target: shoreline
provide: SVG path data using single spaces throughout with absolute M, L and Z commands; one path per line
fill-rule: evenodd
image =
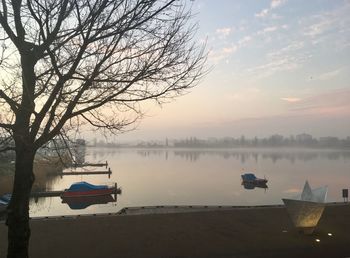
M 80 214 L 74 215 L 62 215 L 44 216 L 30 217 L 29 219 L 34 221 L 39 220 L 50 220 L 69 219 L 73 219 L 83 217 L 97 217 L 120 216 L 140 216 L 145 215 L 168 214 L 177 214 L 188 213 L 207 212 L 228 211 L 243 210 L 268 209 L 281 209 L 285 208 L 285 204 L 275 204 L 271 205 L 168 205 L 146 206 L 137 206 L 127 207 L 123 208 L 117 212 L 99 213 Z M 326 207 L 335 206 L 339 206 L 350 205 L 350 202 L 330 202 L 325 205 Z M 4 222 L 5 211 L 0 211 L 0 224 Z

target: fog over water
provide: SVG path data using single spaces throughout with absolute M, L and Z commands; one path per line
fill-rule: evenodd
M 350 151 L 292 149 L 231 149 L 227 150 L 215 149 L 124 149 L 102 148 L 87 148 L 85 160 L 91 162 L 108 162 L 112 172 L 110 179 L 107 175 L 85 175 L 73 176 L 37 175 L 37 185 L 48 190 L 62 190 L 69 187 L 73 182 L 82 181 L 98 184 L 117 182 L 122 189 L 122 195 L 118 195 L 116 202 L 110 199 L 92 200 L 84 207 L 74 204 L 63 203 L 60 197 L 32 199 L 31 204 L 31 216 L 47 216 L 92 213 L 117 212 L 125 207 L 157 205 L 253 205 L 282 204 L 281 198 L 292 197 L 300 192 L 306 179 L 313 188 L 328 184 L 329 188 L 327 201 L 342 201 L 341 194 L 341 189 L 350 187 Z M 241 174 L 249 171 L 255 173 L 257 177 L 266 177 L 268 181 L 268 189 L 257 188 L 248 190 L 241 185 Z M 10 176 L 2 175 L 0 182 L 2 191 L 9 187 Z

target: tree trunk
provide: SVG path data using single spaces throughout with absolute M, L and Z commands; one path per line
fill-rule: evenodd
M 34 161 L 35 151 L 27 148 L 23 146 L 24 147 L 17 147 L 16 152 L 15 177 L 12 197 L 8 209 L 8 214 L 6 223 L 8 227 L 8 251 L 7 258 L 24 258 L 28 257 L 28 250 L 30 234 L 31 233 L 29 223 L 29 199 L 31 190 L 34 180 L 33 165 Z

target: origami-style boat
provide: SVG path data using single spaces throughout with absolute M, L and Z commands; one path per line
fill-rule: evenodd
M 108 195 L 117 193 L 117 188 L 116 183 L 114 186 L 102 185 L 96 185 L 90 184 L 86 182 L 79 182 L 72 184 L 69 189 L 64 190 L 62 194 L 61 195 L 62 198 L 67 198 L 89 196 L 95 196 Z
M 320 219 L 324 210 L 325 206 L 325 202 L 328 188 L 325 186 L 315 189 L 311 189 L 308 181 L 306 181 L 302 193 L 294 199 L 282 199 L 286 207 L 288 213 L 294 225 L 301 230 L 306 234 L 312 234 Z

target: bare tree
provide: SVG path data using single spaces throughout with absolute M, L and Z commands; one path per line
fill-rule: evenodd
M 0 68 L 1 77 L 0 92 L 0 126 L 13 145 L 8 145 L 2 150 L 14 150 L 16 154 L 15 175 L 12 199 L 9 205 L 7 218 L 9 245 L 8 250 L 8 257 L 28 257 L 28 241 L 30 236 L 29 219 L 29 195 L 34 181 L 33 162 L 37 150 L 64 130 L 75 128 L 83 123 L 99 128 L 114 131 L 120 131 L 127 125 L 134 123 L 141 114 L 140 102 L 152 100 L 160 103 L 181 94 L 187 89 L 194 86 L 203 74 L 203 67 L 206 57 L 202 48 L 193 43 L 193 36 L 196 26 L 190 23 L 192 15 L 185 1 L 171 0 L 2 0 L 0 12 L 0 49 L 1 53 Z

